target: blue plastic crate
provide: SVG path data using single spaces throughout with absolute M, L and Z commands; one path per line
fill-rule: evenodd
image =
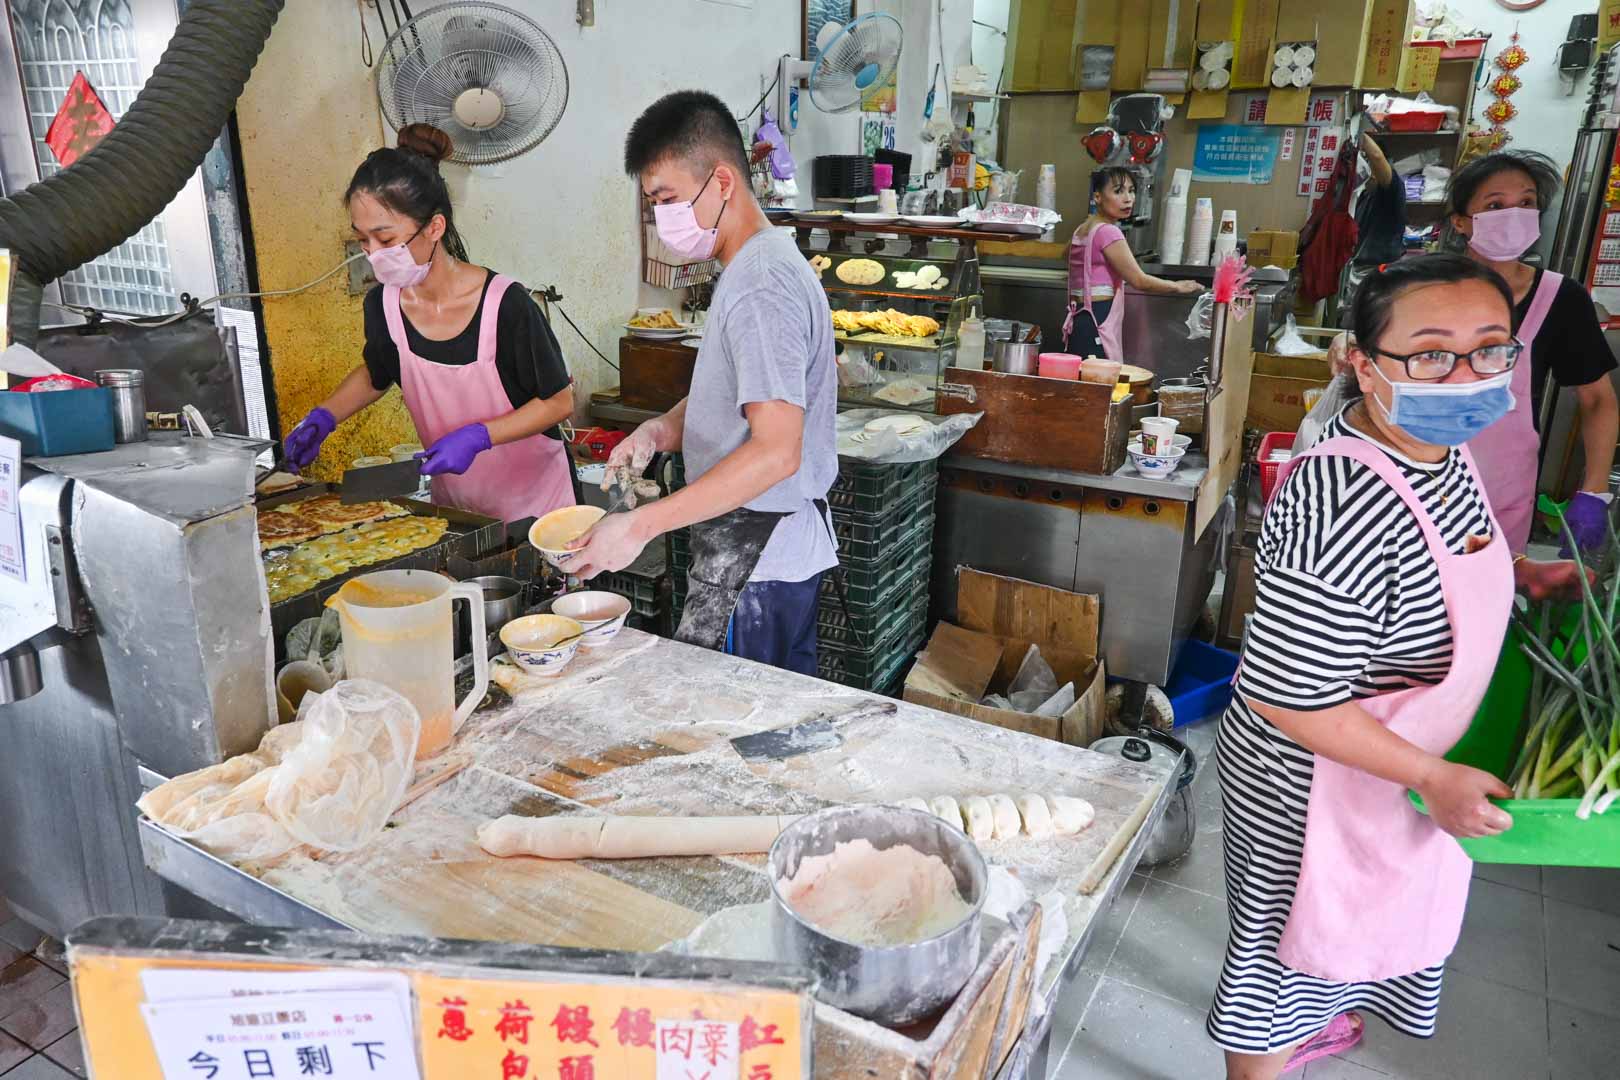
M 1187 640 L 1164 689 L 1171 702 L 1176 727 L 1215 716 L 1225 710 L 1232 696 L 1232 679 L 1238 668 L 1238 655 L 1195 640 Z
M 114 447 L 114 403 L 112 389 L 98 388 L 33 392 L 0 391 L 0 434 L 19 439 L 23 456 L 55 456 L 106 451 Z

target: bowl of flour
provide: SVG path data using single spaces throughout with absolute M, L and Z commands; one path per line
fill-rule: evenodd
M 809 967 L 820 979 L 817 997 L 846 1011 L 895 1027 L 931 1017 L 951 1002 L 972 973 L 979 957 L 981 912 L 987 890 L 987 869 L 979 849 L 966 835 L 931 814 L 892 806 L 860 805 L 829 808 L 800 818 L 780 834 L 767 857 L 772 890 L 772 926 L 778 952 Z

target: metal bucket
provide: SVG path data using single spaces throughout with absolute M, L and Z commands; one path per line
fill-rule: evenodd
M 993 355 L 993 366 L 995 371 L 1003 373 L 1025 375 L 1036 375 L 1038 368 L 1038 358 L 1041 347 L 1038 343 L 1028 343 L 1012 341 L 997 341 L 994 346 Z
M 773 933 L 778 954 L 809 966 L 821 980 L 816 997 L 849 1012 L 890 1026 L 903 1026 L 932 1016 L 950 1003 L 969 979 L 979 959 L 981 911 L 988 890 L 987 867 L 975 844 L 960 830 L 927 813 L 890 806 L 859 805 L 829 808 L 803 817 L 782 831 L 770 849 L 767 866 L 771 882 Z M 782 896 L 781 885 L 796 873 L 803 858 L 831 853 L 839 842 L 865 838 L 880 851 L 902 844 L 942 859 L 955 877 L 958 890 L 971 909 L 967 918 L 941 934 L 920 942 L 891 946 L 860 945 L 833 936 L 801 918 Z

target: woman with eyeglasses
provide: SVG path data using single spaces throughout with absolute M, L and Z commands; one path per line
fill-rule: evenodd
M 1511 827 L 1511 818 L 1488 800 L 1512 794 L 1500 778 L 1443 759 L 1472 721 L 1495 667 L 1516 587 L 1536 597 L 1573 594 L 1579 586 L 1574 563 L 1535 563 L 1513 553 L 1465 445 L 1513 407 L 1509 387 L 1525 350 L 1512 334 L 1512 293 L 1489 266 L 1443 254 L 1402 261 L 1366 279 L 1357 295 L 1350 363 L 1362 395 L 1329 424 L 1320 443 L 1288 464 L 1264 519 L 1256 557 L 1257 597 L 1233 697 L 1217 737 L 1231 934 L 1207 1029 L 1224 1051 L 1231 1080 L 1265 1080 L 1359 1042 L 1365 1012 L 1416 1038 L 1434 1034 L 1444 963 L 1457 941 L 1473 865 L 1454 838 L 1492 835 Z M 1412 807 L 1407 791 L 1420 793 L 1427 812 Z

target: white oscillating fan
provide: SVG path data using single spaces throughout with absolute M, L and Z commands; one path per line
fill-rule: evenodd
M 377 93 L 384 118 L 396 130 L 412 122 L 427 122 L 447 132 L 454 145 L 452 160 L 473 165 L 498 163 L 533 149 L 555 129 L 567 105 L 569 76 L 559 48 L 540 26 L 525 15 L 501 5 L 473 0 L 458 0 L 425 11 L 401 25 L 383 46 L 377 67 Z
M 841 113 L 857 108 L 865 95 L 882 86 L 894 75 L 903 43 L 903 26 L 892 16 L 880 13 L 861 16 L 846 24 L 830 23 L 822 27 L 817 40 L 819 56 L 813 62 L 783 55 L 778 68 L 776 120 L 785 134 L 792 134 L 799 125 L 799 82 L 808 78 L 810 98 L 818 108 L 827 113 Z

